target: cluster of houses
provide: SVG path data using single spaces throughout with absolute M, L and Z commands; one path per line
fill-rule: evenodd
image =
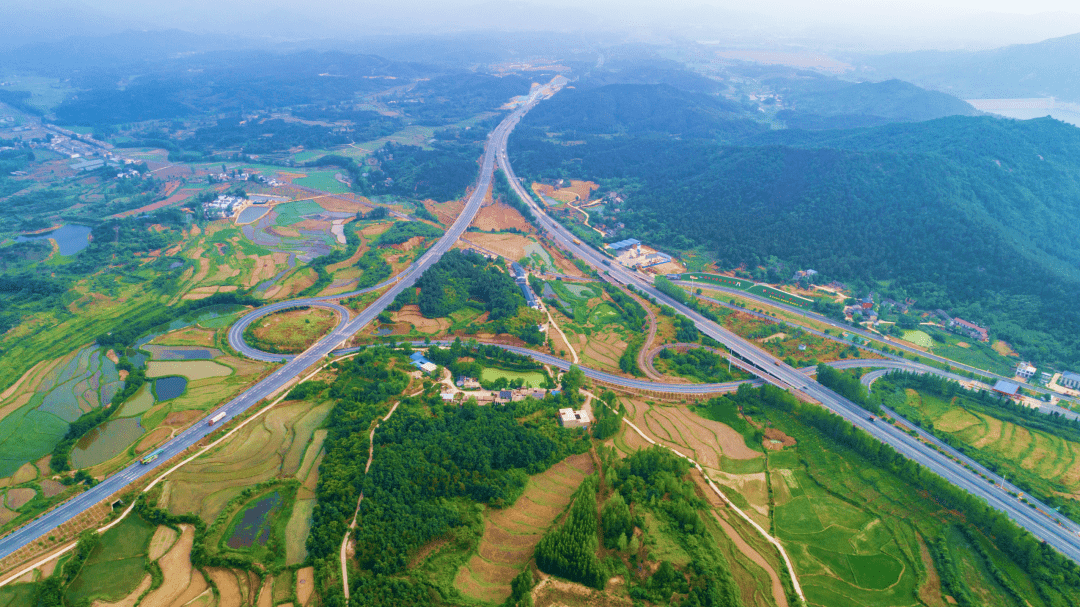
M 235 196 L 219 195 L 215 200 L 209 201 L 204 203 L 203 208 L 205 216 L 209 219 L 219 219 L 231 216 L 237 207 L 245 203 L 246 199 Z
M 541 305 L 539 300 L 528 284 L 527 279 L 527 274 L 523 267 L 516 262 L 511 262 L 511 272 L 516 283 L 523 294 L 529 307 L 533 309 L 540 309 Z

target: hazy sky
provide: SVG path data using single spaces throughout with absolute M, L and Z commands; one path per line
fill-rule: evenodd
M 251 37 L 346 39 L 390 34 L 456 32 L 481 29 L 599 32 L 627 31 L 641 40 L 660 40 L 665 37 L 717 41 L 735 46 L 781 46 L 786 44 L 871 52 L 933 48 L 985 48 L 1039 40 L 1080 32 L 1080 0 L 752 0 L 370 0 L 0 0 L 0 45 L 37 37 L 54 39 L 73 34 L 90 35 L 124 30 L 173 28 Z

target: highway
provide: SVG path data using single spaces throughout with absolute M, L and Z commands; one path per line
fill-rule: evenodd
M 988 379 L 1013 381 L 1012 377 L 1007 377 L 951 360 L 919 349 L 877 333 L 834 320 L 828 317 L 759 295 L 751 292 L 702 281 L 674 281 L 677 285 L 737 295 L 826 324 L 838 330 L 859 336 L 865 339 L 885 343 L 894 348 L 932 360 L 939 363 L 970 372 Z M 1051 394 L 1075 402 L 1080 401 L 1071 397 L 1060 394 L 1043 387 L 1024 383 L 1023 388 L 1042 394 Z M 730 308 L 730 304 L 709 298 L 704 298 Z M 758 314 L 750 310 L 738 308 L 743 311 Z M 804 327 L 809 331 L 820 334 L 814 330 Z
M 242 414 L 285 387 L 305 370 L 321 360 L 371 321 L 403 290 L 412 285 L 421 274 L 451 248 L 472 221 L 491 185 L 497 150 L 504 149 L 509 134 L 524 113 L 531 108 L 544 90 L 540 87 L 527 103 L 504 119 L 489 136 L 484 152 L 478 181 L 462 212 L 445 234 L 409 268 L 394 279 L 364 292 L 380 288 L 393 283 L 389 290 L 355 317 L 339 324 L 333 331 L 302 354 L 291 358 L 281 367 L 229 402 L 209 413 L 207 418 L 223 411 L 227 416 L 213 428 L 201 420 L 161 446 L 162 455 L 149 464 L 134 463 L 20 528 L 0 539 L 0 558 L 4 558 L 20 548 L 45 536 L 53 530 L 158 468 L 237 416 Z M 305 299 L 277 303 L 258 309 L 244 317 L 244 325 L 269 312 L 305 305 L 317 305 L 336 310 L 348 319 L 348 310 L 328 301 L 360 292 L 329 297 Z M 245 349 L 244 354 L 257 354 L 256 359 L 279 361 L 286 357 Z M 230 330 L 230 342 L 234 335 L 242 338 L 243 326 Z
M 798 370 L 788 366 L 754 344 L 708 320 L 693 310 L 665 295 L 653 287 L 649 278 L 611 262 L 608 257 L 577 240 L 568 230 L 550 218 L 525 189 L 513 171 L 504 146 L 498 152 L 498 163 L 518 195 L 530 207 L 540 227 L 558 244 L 597 269 L 614 282 L 633 286 L 672 307 L 692 320 L 700 331 L 724 345 L 741 358 L 757 368 L 761 379 L 790 390 L 798 390 L 821 403 L 825 407 L 957 486 L 984 499 L 992 507 L 1007 514 L 1015 522 L 1075 561 L 1080 562 L 1080 526 L 1066 519 L 1060 524 L 991 485 L 963 466 L 960 462 L 975 468 L 979 465 L 962 455 L 954 459 L 929 447 L 917 439 L 889 424 L 869 421 L 867 412 L 843 397 L 809 379 Z
M 790 390 L 798 390 L 959 487 L 985 499 L 993 507 L 1008 514 L 1013 520 L 1075 561 L 1080 562 L 1080 527 L 1068 520 L 1060 525 L 986 482 L 954 460 L 890 424 L 870 421 L 866 411 L 806 377 L 804 371 L 788 366 L 754 344 L 712 322 L 655 289 L 648 278 L 617 265 L 607 266 L 608 258 L 590 247 L 575 244 L 575 238 L 540 208 L 515 177 L 506 154 L 507 138 L 520 119 L 536 102 L 542 89 L 538 89 L 526 105 L 510 114 L 489 136 L 476 189 L 472 192 L 460 216 L 438 242 L 397 278 L 366 291 L 390 286 L 382 296 L 351 320 L 346 310 L 329 301 L 357 293 L 282 302 L 256 310 L 244 317 L 247 324 L 269 312 L 301 305 L 318 305 L 339 311 L 344 319 L 331 333 L 302 354 L 291 358 L 261 353 L 242 344 L 243 326 L 230 329 L 230 342 L 242 353 L 288 361 L 266 378 L 210 414 L 227 413 L 223 425 L 285 387 L 303 371 L 334 351 L 373 319 L 404 289 L 412 285 L 418 277 L 454 244 L 473 219 L 491 183 L 495 163 L 505 171 L 518 195 L 531 207 L 539 225 L 554 241 L 605 274 L 606 279 L 633 286 L 670 306 L 694 321 L 700 331 L 722 344 L 753 368 L 763 380 Z M 24 527 L 0 539 L 0 558 L 35 540 L 158 467 L 216 429 L 200 422 L 162 446 L 163 455 L 149 465 L 133 464 Z M 582 368 L 586 375 L 600 381 L 645 390 L 661 388 L 651 381 L 631 379 Z M 662 384 L 663 392 L 718 392 L 718 385 Z M 570 367 L 566 361 L 520 348 L 508 348 L 563 369 Z M 979 465 L 960 454 L 955 458 L 977 469 Z M 723 387 L 738 386 L 738 381 Z

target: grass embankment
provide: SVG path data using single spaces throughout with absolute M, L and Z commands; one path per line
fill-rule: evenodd
M 297 354 L 306 350 L 328 333 L 338 324 L 337 314 L 329 310 L 305 307 L 288 310 L 268 315 L 252 323 L 245 329 L 244 338 L 249 345 L 263 351 L 284 354 Z

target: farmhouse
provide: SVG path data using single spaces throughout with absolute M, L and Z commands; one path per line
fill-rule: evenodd
M 1061 385 L 1071 389 L 1080 389 L 1080 374 L 1071 371 L 1067 371 L 1062 373 L 1059 383 Z
M 575 411 L 571 408 L 564 408 L 559 410 L 560 424 L 566 428 L 571 428 L 586 427 L 592 421 L 588 412 L 584 409 Z
M 456 385 L 460 388 L 465 389 L 480 389 L 480 383 L 475 379 L 470 377 L 462 376 L 457 377 Z
M 1011 398 L 1017 398 L 1021 395 L 1019 393 L 1020 387 L 1016 383 L 1003 380 L 998 380 L 993 388 L 993 391 L 1003 396 Z
M 988 330 L 983 327 L 957 317 L 950 322 L 949 326 L 958 332 L 963 333 L 974 339 L 984 342 L 989 341 Z
M 411 364 L 425 373 L 430 374 L 436 371 L 437 365 L 429 360 L 420 353 L 415 353 L 410 356 Z
M 617 251 L 631 247 L 635 245 L 640 245 L 640 241 L 636 239 L 631 238 L 606 245 L 609 249 Z
M 1035 375 L 1037 369 L 1032 365 L 1028 362 L 1022 362 L 1017 365 L 1016 371 L 1016 375 L 1024 379 L 1029 379 Z

